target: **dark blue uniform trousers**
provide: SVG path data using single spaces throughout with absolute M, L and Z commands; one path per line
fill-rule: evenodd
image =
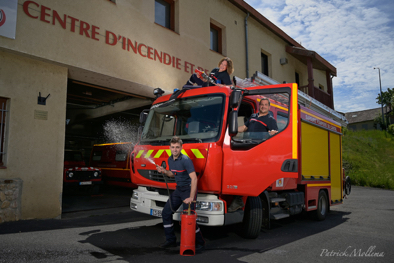
M 177 186 L 175 191 L 171 194 L 171 198 L 167 202 L 162 212 L 162 216 L 164 229 L 166 238 L 167 241 L 172 242 L 176 242 L 176 237 L 174 232 L 173 217 L 172 219 L 173 213 L 170 206 L 170 200 L 171 202 L 172 208 L 175 212 L 183 203 L 183 210 L 187 210 L 189 205 L 182 202 L 187 198 L 190 197 L 191 186 Z M 205 242 L 202 236 L 200 229 L 196 223 L 196 244 L 204 244 Z M 190 204 L 191 210 L 195 210 L 195 203 Z
M 206 83 L 202 80 L 194 73 L 193 75 L 192 73 L 192 75 L 185 85 L 190 85 L 197 84 L 199 86 L 204 86 Z

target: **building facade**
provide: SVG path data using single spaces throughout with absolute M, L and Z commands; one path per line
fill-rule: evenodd
M 86 0 L 82 1 L 40 0 L 17 0 L 15 38 L 0 35 L 0 102 L 2 107 L 1 132 L 1 160 L 0 179 L 6 183 L 21 182 L 15 193 L 17 200 L 5 206 L 6 197 L 1 196 L 0 221 L 40 218 L 60 218 L 63 188 L 62 183 L 64 150 L 71 147 L 84 150 L 85 156 L 89 156 L 92 145 L 98 142 L 103 124 L 111 118 L 131 119 L 135 123 L 141 110 L 150 106 L 153 100 L 153 89 L 160 87 L 168 94 L 182 87 L 196 68 L 208 71 L 214 68 L 224 55 L 233 59 L 235 71 L 233 75 L 242 78 L 251 77 L 257 70 L 280 82 L 297 83 L 304 92 L 333 108 L 332 76 L 336 76 L 336 69 L 314 51 L 307 50 L 242 0 L 202 0 L 198 1 L 164 0 Z M 5 213 L 6 209 L 15 209 L 15 215 Z M 7 16 L 8 7 L 0 6 Z M 6 20 L 4 24 L 14 21 Z

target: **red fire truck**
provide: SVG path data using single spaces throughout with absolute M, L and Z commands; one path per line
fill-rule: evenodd
M 112 185 L 124 187 L 137 188 L 137 186 L 131 182 L 129 164 L 130 154 L 133 149 L 134 144 L 130 142 L 122 142 L 120 143 L 116 143 L 98 144 L 94 145 L 91 154 L 90 159 L 90 163 L 92 166 L 100 168 L 102 170 L 102 174 L 103 180 L 106 185 Z
M 102 182 L 101 177 L 101 169 L 93 167 L 87 167 L 83 158 L 82 152 L 77 150 L 65 150 L 64 159 L 64 164 L 63 183 L 64 187 L 76 186 L 80 186 L 90 188 L 91 192 L 95 193 L 99 192 Z
M 260 85 L 255 82 L 245 86 L 196 88 L 179 92 L 178 96 L 172 95 L 161 96 L 156 99 L 147 115 L 141 115 L 140 121 L 145 122 L 140 141 L 134 148 L 131 158 L 131 175 L 133 183 L 137 184 L 130 201 L 130 206 L 132 210 L 160 217 L 168 195 L 163 175 L 158 173 L 149 159 L 153 160 L 156 164 L 168 167 L 167 160 L 170 155 L 169 142 L 174 135 L 179 136 L 184 142 L 182 152 L 192 160 L 198 177 L 197 222 L 202 225 L 219 226 L 241 223 L 241 235 L 247 238 L 256 238 L 259 234 L 262 226 L 269 227 L 270 220 L 276 220 L 307 211 L 313 213 L 318 220 L 324 220 L 331 206 L 343 203 L 344 195 L 350 194 L 350 180 L 346 179 L 342 168 L 341 143 L 341 124 L 311 109 L 308 105 L 302 106 L 299 102 L 299 93 L 297 84 Z M 238 129 L 251 114 L 259 111 L 258 103 L 263 96 L 271 101 L 270 114 L 276 119 L 279 132 L 271 137 L 268 133 L 238 133 Z M 235 196 L 242 196 L 245 205 L 243 209 L 231 213 L 226 210 Z M 169 189 L 175 189 L 174 178 L 167 178 Z M 175 213 L 174 220 L 180 220 L 179 213 Z

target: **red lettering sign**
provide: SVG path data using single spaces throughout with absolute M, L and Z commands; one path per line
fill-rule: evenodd
M 75 32 L 75 29 L 76 21 L 79 21 L 79 19 L 74 18 L 70 16 L 68 16 L 71 20 L 71 32 Z
M 33 1 L 26 1 L 25 3 L 24 1 L 23 8 L 24 11 L 29 17 L 37 19 L 38 17 L 39 16 L 34 16 L 30 14 L 29 9 L 29 4 L 34 4 L 38 9 L 39 5 Z
M 92 39 L 99 41 L 99 39 L 95 36 L 99 34 L 98 30 L 100 29 L 99 27 L 92 25 Z
M 90 29 L 90 25 L 87 23 L 81 20 L 80 23 L 80 30 L 79 34 L 81 35 L 85 34 L 89 39 L 90 37 L 88 30 Z
M 25 1 L 23 4 L 23 9 L 25 14 L 30 17 L 54 25 L 58 23 L 65 30 L 68 22 L 70 25 L 70 31 L 75 32 L 77 27 L 79 27 L 79 34 L 95 40 L 99 42 L 100 28 L 87 22 L 75 18 L 66 14 L 60 15 L 57 11 L 43 5 L 40 6 L 39 4 L 33 1 Z M 157 61 L 165 65 L 169 65 L 181 71 L 183 66 L 186 73 L 193 73 L 196 66 L 189 62 L 185 61 L 182 64 L 182 60 L 165 52 L 157 50 L 154 48 L 143 43 L 138 43 L 137 41 L 133 41 L 126 37 L 122 36 L 118 36 L 114 33 L 106 29 L 105 36 L 105 44 L 116 46 L 119 40 L 122 44 L 121 48 L 128 51 L 132 50 L 134 53 L 146 58 Z M 31 12 L 31 10 L 36 10 L 39 9 L 40 15 L 35 16 Z M 197 69 L 203 70 L 202 66 Z
M 55 25 L 55 19 L 59 22 L 63 29 L 66 29 L 66 20 L 67 16 L 65 13 L 64 16 L 63 21 L 60 17 L 57 12 L 58 11 L 53 10 L 53 15 L 52 24 Z
M 160 52 L 160 56 L 157 50 L 155 48 L 154 53 L 154 55 L 155 59 L 154 57 L 155 61 L 157 57 L 161 64 L 162 62 L 163 64 L 162 60 L 162 52 Z
M 50 16 L 50 14 L 45 12 L 48 10 L 52 10 L 51 9 L 42 5 L 41 7 L 41 11 L 40 20 L 47 23 L 50 23 L 50 21 L 45 19 L 46 16 Z
M 111 45 L 116 45 L 117 41 L 117 38 L 115 34 L 110 31 L 106 31 L 106 38 L 105 43 Z M 110 34 L 112 36 L 113 40 L 113 41 L 111 44 L 109 38 Z
M 146 55 L 142 54 L 141 49 L 141 47 L 146 47 L 144 48 L 148 47 L 144 44 L 140 43 L 138 46 L 138 52 L 142 57 L 146 57 Z
M 153 52 L 153 48 L 152 47 L 148 47 L 147 54 L 148 58 L 153 60 L 153 56 L 152 58 Z
M 171 65 L 171 56 L 169 54 L 165 53 L 163 53 L 164 55 L 164 64 L 167 65 Z M 167 63 L 167 59 L 168 57 L 168 61 Z
M 127 45 L 128 43 L 127 48 L 128 52 L 130 50 L 130 46 L 131 47 L 134 53 L 137 54 L 137 44 L 139 44 L 135 41 L 133 46 L 133 44 L 131 40 L 129 39 L 128 38 Z

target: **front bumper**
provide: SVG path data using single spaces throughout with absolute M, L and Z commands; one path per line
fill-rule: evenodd
M 160 216 L 163 208 L 168 199 L 168 195 L 161 195 L 157 192 L 153 191 L 148 191 L 146 187 L 139 187 L 133 191 L 133 195 L 130 201 L 130 208 L 135 211 L 140 212 L 145 214 L 156 215 Z M 202 194 L 198 194 L 197 202 L 205 202 L 206 204 L 211 203 L 221 204 L 221 208 L 220 211 L 205 211 L 196 209 L 197 219 L 197 223 L 201 225 L 214 226 L 220 226 L 224 225 L 224 206 L 223 201 L 219 200 L 216 195 Z M 180 221 L 180 215 L 182 211 L 182 206 L 181 206 L 173 216 L 173 220 Z

